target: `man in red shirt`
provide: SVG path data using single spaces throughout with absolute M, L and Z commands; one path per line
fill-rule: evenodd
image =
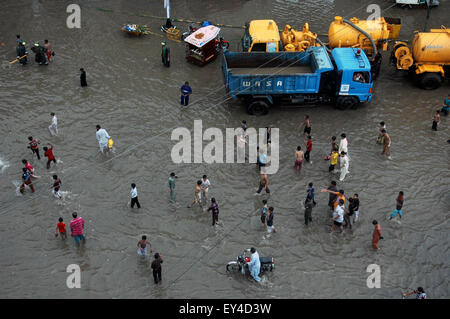
M 27 138 L 30 140 L 28 148 L 30 148 L 33 154 L 37 153 L 36 154 L 38 158 L 38 160 L 40 160 L 40 156 L 39 151 L 38 144 L 40 144 L 40 141 L 36 139 L 33 139 L 32 135 Z
M 44 156 L 48 158 L 47 165 L 47 169 L 51 168 L 50 167 L 50 163 L 53 161 L 55 164 L 57 163 L 53 153 L 53 146 L 51 144 L 47 144 L 50 146 L 50 149 L 46 148 L 48 147 L 43 147 L 44 152 Z
M 308 135 L 308 140 L 306 146 L 306 150 L 305 157 L 306 161 L 310 163 L 311 164 L 313 163 L 310 160 L 310 153 L 312 149 L 312 139 L 311 135 Z

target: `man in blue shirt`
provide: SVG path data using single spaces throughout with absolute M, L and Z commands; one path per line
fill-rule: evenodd
M 189 96 L 192 92 L 192 88 L 189 86 L 189 82 L 185 82 L 185 83 L 181 88 L 181 104 L 185 106 L 188 106 L 189 100 Z

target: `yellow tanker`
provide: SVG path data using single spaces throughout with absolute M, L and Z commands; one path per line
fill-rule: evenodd
M 388 40 L 393 40 L 398 38 L 401 26 L 400 19 L 388 18 L 381 17 L 380 19 L 374 20 L 360 20 L 355 17 L 346 22 L 342 17 L 336 16 L 334 21 L 330 25 L 328 33 L 329 45 L 331 48 L 342 47 L 358 47 L 364 50 L 369 57 L 373 55 L 374 51 L 373 46 L 369 38 L 363 32 L 367 33 L 372 39 L 377 49 L 387 50 L 388 44 Z
M 437 89 L 445 78 L 450 78 L 450 29 L 443 26 L 439 29 L 431 29 L 430 32 L 416 32 L 412 42 L 411 50 L 405 42 L 397 42 L 394 46 L 391 57 L 399 70 L 409 70 L 414 74 L 418 84 L 424 89 Z

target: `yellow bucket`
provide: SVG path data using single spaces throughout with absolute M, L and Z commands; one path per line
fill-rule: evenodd
M 108 141 L 108 148 L 111 149 L 113 147 L 114 143 L 114 142 L 111 137 Z

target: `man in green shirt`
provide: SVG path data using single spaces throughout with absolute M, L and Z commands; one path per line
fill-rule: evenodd
M 162 59 L 162 63 L 167 67 L 170 67 L 170 49 L 166 44 L 166 42 L 162 42 L 162 51 L 161 55 Z

